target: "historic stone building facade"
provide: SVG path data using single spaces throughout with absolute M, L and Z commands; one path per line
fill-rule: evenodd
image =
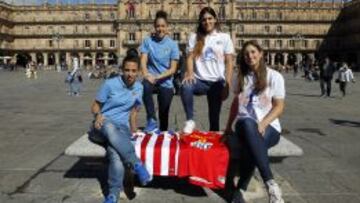
M 143 39 L 153 31 L 153 21 L 156 11 L 162 9 L 169 13 L 170 29 L 170 35 L 179 42 L 180 48 L 184 50 L 189 34 L 195 31 L 199 12 L 205 6 L 212 6 L 218 14 L 222 24 L 222 30 L 231 34 L 236 49 L 240 50 L 245 40 L 257 39 L 266 51 L 267 61 L 271 64 L 279 63 L 286 64 L 291 64 L 297 59 L 306 57 L 311 59 L 315 58 L 321 45 L 333 23 L 337 19 L 343 5 L 342 3 L 326 2 L 289 2 L 285 1 L 277 2 L 221 0 L 123 0 L 115 4 L 50 5 L 46 4 L 35 6 L 15 6 L 0 2 L 0 56 L 12 56 L 12 61 L 22 65 L 26 63 L 29 59 L 50 67 L 56 64 L 66 63 L 70 65 L 72 56 L 79 57 L 81 65 L 94 65 L 98 63 L 109 64 L 114 64 L 125 55 L 127 49 L 131 47 L 138 47 Z

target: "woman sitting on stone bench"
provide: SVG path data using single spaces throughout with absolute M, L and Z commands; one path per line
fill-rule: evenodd
M 109 160 L 108 177 L 109 193 L 105 199 L 104 203 L 117 203 L 120 191 L 123 189 L 124 167 L 131 167 L 138 176 L 139 180 L 142 185 L 146 185 L 151 179 L 150 175 L 135 153 L 134 147 L 131 142 L 131 130 L 136 130 L 136 115 L 142 100 L 143 91 L 143 87 L 141 83 L 137 81 L 137 77 L 139 70 L 139 60 L 138 56 L 126 56 L 122 65 L 122 75 L 108 79 L 103 83 L 95 98 L 91 110 L 95 117 L 94 127 L 106 138 L 108 144 L 106 148 L 107 156 Z
M 241 191 L 246 190 L 254 171 L 255 167 L 257 167 L 268 191 L 270 203 L 283 203 L 281 191 L 278 185 L 274 180 L 269 164 L 268 149 L 279 142 L 281 129 L 278 117 L 282 114 L 284 106 L 285 90 L 283 76 L 278 72 L 266 67 L 263 56 L 263 50 L 256 41 L 247 41 L 244 45 L 240 53 L 240 66 L 238 74 L 233 83 L 233 88 L 235 95 L 231 108 L 229 117 L 225 132 L 224 139 L 228 139 L 230 146 L 232 138 L 228 136 L 239 136 L 245 153 L 240 165 L 240 178 L 233 196 L 233 202 L 236 203 L 244 202 Z M 232 124 L 236 117 L 235 132 L 232 132 Z

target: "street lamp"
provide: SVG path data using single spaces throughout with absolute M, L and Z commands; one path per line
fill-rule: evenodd
M 59 61 L 56 62 L 61 62 L 60 61 L 60 42 L 63 38 L 63 36 L 58 32 L 54 33 L 53 32 L 53 36 L 52 39 L 57 42 L 57 51 L 59 51 L 58 59 Z M 61 69 L 61 68 L 60 64 L 58 64 L 56 63 L 56 68 L 59 73 Z

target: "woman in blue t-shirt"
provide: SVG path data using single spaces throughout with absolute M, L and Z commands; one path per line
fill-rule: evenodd
M 154 89 L 158 89 L 158 102 L 159 110 L 160 130 L 165 132 L 168 128 L 168 118 L 170 106 L 174 93 L 173 76 L 176 71 L 179 58 L 179 49 L 177 43 L 168 36 L 168 28 L 167 13 L 163 11 L 157 11 L 154 23 L 155 32 L 152 36 L 145 38 L 140 48 L 141 56 L 141 67 L 144 77 L 143 84 L 144 88 L 143 99 L 147 115 L 147 124 L 145 128 L 145 132 L 151 132 L 159 130 L 156 117 L 154 103 L 152 96 Z
M 131 131 L 136 131 L 136 115 L 140 105 L 143 89 L 141 83 L 137 81 L 137 77 L 139 70 L 139 57 L 127 56 L 124 60 L 122 66 L 122 75 L 108 79 L 103 83 L 96 96 L 91 109 L 95 119 L 94 125 L 95 129 L 99 130 L 107 141 L 106 151 L 109 160 L 108 177 L 109 193 L 103 203 L 116 203 L 119 197 L 119 193 L 123 188 L 123 183 L 125 167 L 130 168 L 137 174 L 141 184 L 146 185 L 151 179 L 150 175 L 135 153 L 135 149 L 131 142 Z

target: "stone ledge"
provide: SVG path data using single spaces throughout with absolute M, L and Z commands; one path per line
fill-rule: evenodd
M 65 151 L 65 155 L 71 156 L 84 157 L 103 157 L 107 154 L 103 147 L 92 142 L 88 138 L 88 134 L 86 133 L 67 147 Z M 299 156 L 303 156 L 303 151 L 300 147 L 289 140 L 285 137 L 281 136 L 279 143 L 274 147 L 269 150 L 269 157 L 280 157 Z M 235 152 L 231 154 L 232 159 L 237 157 L 240 155 Z M 236 149 L 241 146 L 237 145 L 233 145 L 232 148 Z M 238 150 L 232 150 L 235 151 L 240 151 Z

